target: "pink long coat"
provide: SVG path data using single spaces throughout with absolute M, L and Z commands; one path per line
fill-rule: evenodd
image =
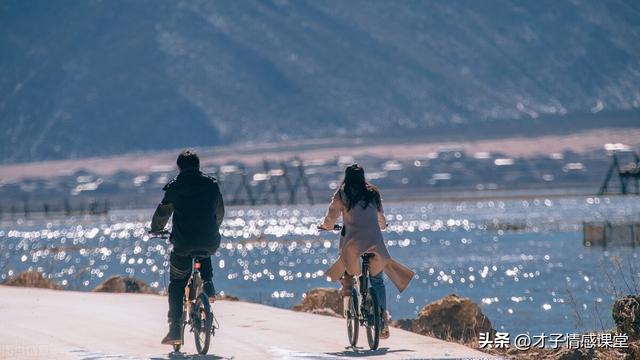
M 339 281 L 345 270 L 352 275 L 357 276 L 361 274 L 360 256 L 365 253 L 372 253 L 376 255 L 370 259 L 370 271 L 373 276 L 383 271 L 401 292 L 407 287 L 414 275 L 413 271 L 391 257 L 384 243 L 381 229 L 387 228 L 382 206 L 379 211 L 375 204 L 371 202 L 364 210 L 361 204 L 357 204 L 348 210 L 344 200 L 345 194 L 339 190 L 334 195 L 321 227 L 327 229 L 332 229 L 338 218 L 342 215 L 346 233 L 340 238 L 339 249 L 340 255 L 334 264 L 328 269 L 326 274 L 334 281 Z

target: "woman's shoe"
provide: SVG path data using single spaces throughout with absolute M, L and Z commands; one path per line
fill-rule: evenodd
M 388 339 L 390 336 L 390 328 L 389 330 L 390 316 L 388 312 L 389 311 L 385 311 L 383 315 L 383 326 L 381 330 L 380 337 L 382 339 Z

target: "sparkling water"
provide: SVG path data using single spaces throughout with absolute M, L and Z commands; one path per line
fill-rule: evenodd
M 610 248 L 585 248 L 582 243 L 582 222 L 607 220 L 617 222 L 637 221 L 640 217 L 640 198 L 631 197 L 575 197 L 527 200 L 492 200 L 449 202 L 385 204 L 389 228 L 383 233 L 391 255 L 416 271 L 416 275 L 406 292 L 399 294 L 390 282 L 387 286 L 389 307 L 393 318 L 414 317 L 424 305 L 452 293 L 470 298 L 479 305 L 497 329 L 513 333 L 528 332 L 532 334 L 606 329 L 613 326 L 610 310 L 612 301 L 621 293 L 637 293 L 640 286 L 638 251 L 633 247 Z M 95 216 L 48 219 L 35 218 L 3 220 L 0 228 L 0 276 L 2 280 L 26 270 L 37 270 L 69 290 L 90 290 L 112 275 L 127 274 L 142 279 L 162 293 L 168 284 L 168 245 L 165 240 L 148 237 L 145 232 L 153 209 L 136 211 L 116 211 L 107 216 Z M 248 300 L 281 307 L 290 307 L 301 300 L 303 292 L 316 287 L 338 287 L 337 283 L 328 282 L 324 273 L 337 256 L 338 233 L 317 233 L 316 228 L 327 206 L 264 207 L 229 208 L 221 231 L 223 238 L 220 250 L 213 256 L 214 276 L 217 290 Z

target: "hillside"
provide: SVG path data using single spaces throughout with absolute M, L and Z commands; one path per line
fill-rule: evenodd
M 0 3 L 0 163 L 6 163 L 117 154 L 145 150 L 341 136 L 389 137 L 418 139 L 434 131 L 440 138 L 459 135 L 461 127 L 474 136 L 491 137 L 498 127 L 507 136 L 524 124 L 534 132 L 553 133 L 557 130 L 617 126 L 639 126 L 640 86 L 640 3 L 622 0 L 602 2 L 422 1 L 389 2 L 347 1 L 272 1 L 88 1 L 72 0 L 63 2 L 10 0 Z

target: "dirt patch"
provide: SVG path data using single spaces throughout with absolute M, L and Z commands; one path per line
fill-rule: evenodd
M 215 296 L 215 300 L 218 301 L 218 300 L 227 301 L 240 301 L 240 299 L 238 297 L 231 295 L 226 294 L 222 295 L 219 294 Z
M 296 305 L 292 309 L 295 311 L 307 312 L 324 315 L 338 317 L 342 317 L 343 311 L 343 299 L 338 289 L 330 288 L 316 288 L 309 291 L 304 294 L 302 302 Z
M 140 280 L 136 279 L 132 277 L 126 277 L 118 275 L 111 277 L 91 291 L 96 292 L 121 293 L 133 293 L 154 294 L 158 293 L 154 290 L 144 282 Z
M 17 276 L 8 279 L 2 284 L 4 285 L 21 287 L 40 288 L 59 290 L 62 290 L 62 286 L 61 286 L 46 278 L 40 272 L 32 271 L 29 271 L 18 274 Z
M 616 300 L 612 307 L 612 316 L 617 328 L 618 333 L 623 333 L 628 335 L 630 339 L 635 340 L 640 339 L 640 296 L 629 295 L 617 300 Z
M 395 322 L 395 326 L 424 335 L 433 336 L 445 340 L 460 341 L 464 343 L 478 339 L 478 334 L 484 332 L 489 333 L 491 337 L 495 332 L 490 321 L 482 312 L 479 306 L 470 299 L 451 294 L 432 303 L 427 305 L 423 308 L 415 319 L 403 319 Z

